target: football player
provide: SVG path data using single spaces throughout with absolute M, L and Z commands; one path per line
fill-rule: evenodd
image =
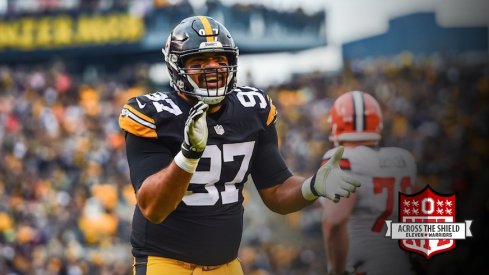
M 397 219 L 398 211 L 398 192 L 411 193 L 414 185 L 416 174 L 416 167 L 413 155 L 402 148 L 388 147 L 379 147 L 383 122 L 381 109 L 377 101 L 369 94 L 358 91 L 352 91 L 344 94 L 337 98 L 332 107 L 329 119 L 331 126 L 330 140 L 337 146 L 344 146 L 344 154 L 339 163 L 341 168 L 349 173 L 360 181 L 362 185 L 358 192 L 336 204 L 322 200 L 324 206 L 323 225 L 323 232 L 326 252 L 328 257 L 328 269 L 330 274 L 412 274 L 408 255 L 399 248 L 398 242 L 384 237 L 385 233 L 385 219 Z M 330 162 L 338 149 L 334 148 L 324 154 L 323 163 Z
M 242 274 L 242 269 L 237 257 L 243 229 L 243 187 L 250 174 L 264 202 L 272 211 L 283 214 L 299 210 L 309 205 L 321 195 L 335 201 L 347 196 L 359 186 L 358 182 L 340 169 L 338 164 L 342 151 L 338 152 L 330 163 L 320 168 L 315 175 L 307 179 L 292 175 L 279 154 L 275 124 L 278 113 L 271 99 L 263 91 L 253 87 L 236 87 L 238 50 L 230 33 L 222 24 L 208 16 L 196 16 L 185 19 L 172 30 L 162 51 L 174 91 L 150 93 L 130 99 L 120 112 L 119 125 L 126 133 L 126 149 L 131 179 L 137 199 L 133 220 L 131 240 L 135 274 Z

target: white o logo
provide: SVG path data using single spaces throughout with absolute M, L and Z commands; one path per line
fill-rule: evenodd
M 421 203 L 421 209 L 423 213 L 428 215 L 433 213 L 435 210 L 434 204 L 435 205 L 433 198 L 424 198 Z M 429 204 L 429 209 L 428 211 L 426 205 Z

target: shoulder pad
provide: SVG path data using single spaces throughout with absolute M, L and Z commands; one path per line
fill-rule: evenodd
M 175 102 L 172 95 L 168 93 L 157 92 L 151 94 L 143 95 L 132 98 L 124 105 L 119 117 L 119 125 L 121 129 L 138 136 L 152 138 L 157 138 L 157 125 L 166 118 L 178 116 L 182 113 L 181 109 Z
M 235 89 L 236 96 L 243 107 L 256 109 L 260 115 L 262 121 L 268 126 L 276 121 L 277 117 L 277 110 L 271 99 L 264 91 L 254 87 L 246 86 L 240 86 Z
M 415 175 L 417 167 L 415 158 L 413 154 L 409 151 L 403 148 L 397 147 L 384 147 L 383 150 L 387 151 L 383 154 L 387 154 L 392 156 L 396 156 L 398 164 L 399 162 L 403 163 L 402 167 L 406 167 L 411 170 Z

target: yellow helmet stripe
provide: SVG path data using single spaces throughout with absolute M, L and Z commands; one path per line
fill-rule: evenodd
M 213 33 L 212 28 L 209 21 L 206 16 L 199 16 L 199 18 L 202 23 L 204 27 L 205 34 L 206 36 L 207 42 L 213 42 Z

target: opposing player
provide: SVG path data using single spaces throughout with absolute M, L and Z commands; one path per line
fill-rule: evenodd
M 361 181 L 362 187 L 356 193 L 336 204 L 324 200 L 323 232 L 326 252 L 328 257 L 328 268 L 330 274 L 348 274 L 353 271 L 360 274 L 413 274 L 407 254 L 400 249 L 397 242 L 384 237 L 385 233 L 385 219 L 392 219 L 397 220 L 398 210 L 398 192 L 411 193 L 414 185 L 416 174 L 416 166 L 412 154 L 402 148 L 386 147 L 379 147 L 383 120 L 379 104 L 371 95 L 358 91 L 354 91 L 343 94 L 335 101 L 330 113 L 331 132 L 330 139 L 336 146 L 344 146 L 344 153 L 339 166 Z M 325 153 L 323 162 L 329 162 L 338 149 L 334 148 Z
M 307 179 L 292 175 L 279 154 L 275 124 L 277 112 L 270 98 L 261 90 L 251 87 L 236 87 L 238 49 L 227 29 L 220 23 L 207 16 L 198 16 L 184 19 L 170 34 L 163 51 L 174 91 L 153 93 L 133 98 L 124 106 L 119 119 L 120 126 L 126 133 L 126 149 L 132 183 L 136 192 L 137 204 L 134 213 L 131 240 L 135 262 L 135 274 L 242 274 L 242 269 L 237 259 L 243 224 L 243 186 L 250 174 L 264 203 L 273 211 L 284 214 L 299 210 L 310 204 L 321 195 L 335 201 L 347 196 L 359 186 L 358 182 L 340 169 L 338 164 L 342 151 L 338 151 L 330 163 L 321 167 L 314 176 Z

